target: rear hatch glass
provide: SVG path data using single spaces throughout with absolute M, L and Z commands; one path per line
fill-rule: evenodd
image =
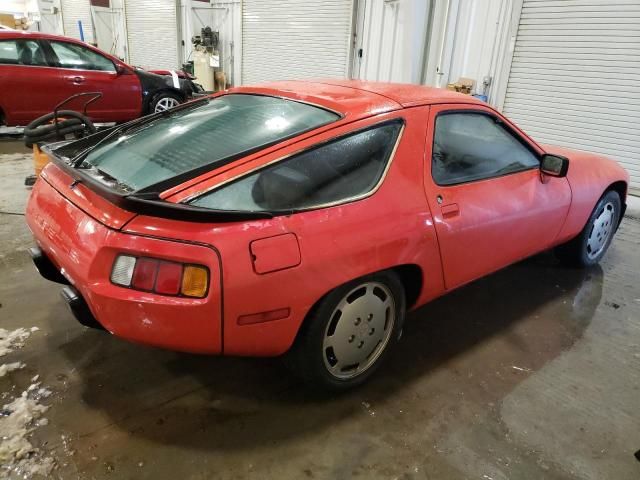
M 214 98 L 197 106 L 176 111 L 128 129 L 100 143 L 85 156 L 80 168 L 97 170 L 102 176 L 110 178 L 125 192 L 140 191 L 170 180 L 187 179 L 205 170 L 212 169 L 234 159 L 282 140 L 340 119 L 339 114 L 308 104 L 276 97 L 247 94 L 229 94 Z

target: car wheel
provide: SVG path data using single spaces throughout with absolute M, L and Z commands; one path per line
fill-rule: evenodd
M 384 272 L 367 276 L 337 288 L 325 296 L 313 309 L 303 324 L 293 347 L 287 356 L 287 362 L 293 371 L 314 387 L 335 391 L 347 390 L 363 383 L 374 373 L 400 335 L 405 312 L 405 294 L 401 281 L 395 273 Z
M 556 248 L 556 254 L 562 262 L 572 266 L 585 267 L 597 264 L 605 254 L 611 242 L 619 221 L 621 210 L 621 202 L 619 194 L 614 191 L 609 191 L 599 200 L 581 233 L 572 240 Z
M 151 104 L 151 113 L 156 113 L 168 110 L 177 106 L 183 101 L 177 94 L 168 92 L 163 92 L 155 96 Z

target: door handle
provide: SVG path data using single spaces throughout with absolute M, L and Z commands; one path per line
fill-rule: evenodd
M 66 79 L 70 82 L 77 85 L 83 83 L 85 79 L 83 76 L 67 76 Z
M 458 204 L 454 203 L 453 204 L 441 205 L 441 210 L 443 218 L 449 218 L 454 217 L 459 215 L 460 211 Z

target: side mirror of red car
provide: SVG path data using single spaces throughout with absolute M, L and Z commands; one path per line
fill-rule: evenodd
M 118 64 L 120 63 L 116 64 L 116 71 L 117 75 L 122 75 L 128 73 L 128 69 L 122 64 Z
M 549 154 L 544 154 L 541 160 L 541 172 L 547 175 L 557 177 L 565 177 L 567 173 L 569 165 L 569 159 L 565 157 L 557 155 Z

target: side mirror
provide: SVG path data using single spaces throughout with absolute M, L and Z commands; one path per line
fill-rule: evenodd
M 557 177 L 565 177 L 567 173 L 569 165 L 569 159 L 565 157 L 557 155 L 549 154 L 544 154 L 541 161 L 541 172 L 547 175 Z
M 128 70 L 127 69 L 125 66 L 119 63 L 114 67 L 116 67 L 116 71 L 117 75 L 121 75 L 126 74 Z

